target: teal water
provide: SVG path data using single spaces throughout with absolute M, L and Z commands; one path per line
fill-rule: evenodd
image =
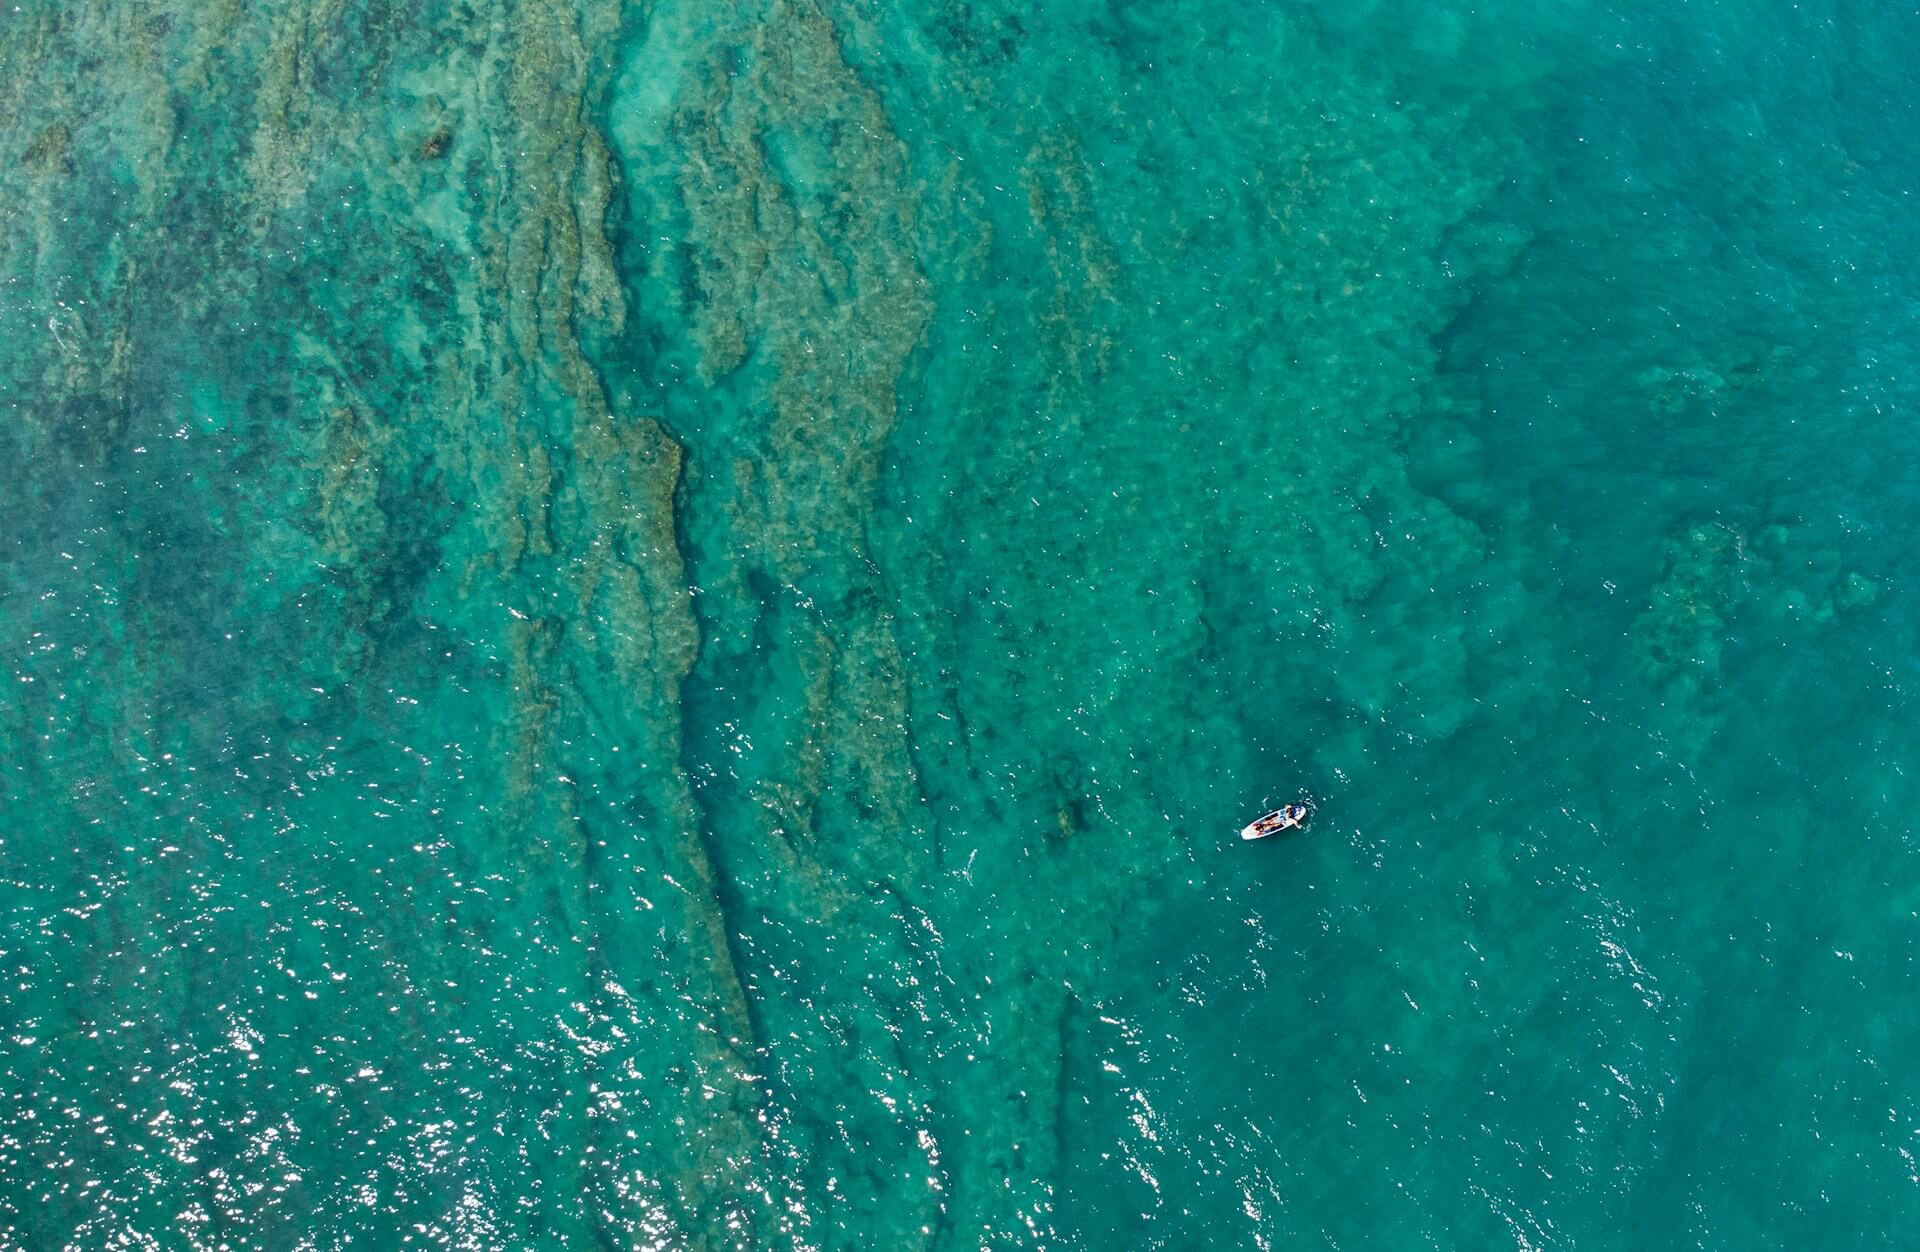
M 1854 1248 L 1911 1246 L 1920 1218 L 1920 858 L 1912 830 L 1919 520 L 1920 17 L 1883 3 L 1082 2 L 386 0 L 23 3 L 0 20 L 0 1248 Z M 1308 834 L 1245 845 L 1239 825 L 1305 790 L 1319 803 Z

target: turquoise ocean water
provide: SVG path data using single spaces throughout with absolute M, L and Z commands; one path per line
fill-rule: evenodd
M 4 1249 L 1336 1249 L 1893 1248 L 1920 1240 L 1920 860 L 1913 827 L 1920 506 L 1920 16 L 1893 3 L 1481 2 L 601 0 L 27 0 L 0 13 L 0 1239 Z M 1319 806 L 1308 834 L 1243 845 L 1240 824 L 1306 791 Z

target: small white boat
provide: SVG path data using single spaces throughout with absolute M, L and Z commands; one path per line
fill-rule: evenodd
M 1257 840 L 1301 826 L 1312 813 L 1308 804 L 1289 804 L 1264 815 L 1244 827 L 1241 833 L 1242 840 Z

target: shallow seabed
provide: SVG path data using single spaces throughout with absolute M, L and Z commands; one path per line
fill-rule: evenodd
M 0 1245 L 9 1248 L 1856 1248 L 1901 1246 L 1920 1225 L 1920 852 L 1914 844 L 1920 242 L 1920 17 L 1893 3 L 1648 3 L 873 0 L 25 1 L 0 28 Z M 1320 805 L 1310 834 L 1243 845 L 1238 826 L 1306 789 Z

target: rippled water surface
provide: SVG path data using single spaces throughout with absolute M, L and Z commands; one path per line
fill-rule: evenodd
M 568 0 L 26 0 L 0 22 L 0 1248 L 1855 1249 L 1907 1245 L 1920 1222 L 1920 861 L 1913 830 L 1920 359 L 1920 17 L 1892 3 L 1481 2 Z M 1319 806 L 1307 833 L 1246 845 L 1241 823 L 1304 792 Z

